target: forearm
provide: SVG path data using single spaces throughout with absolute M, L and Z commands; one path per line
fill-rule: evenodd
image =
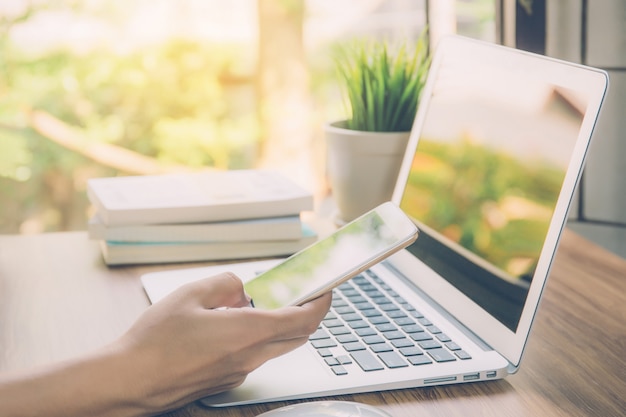
M 143 406 L 138 403 L 140 389 L 129 376 L 129 359 L 112 348 L 107 348 L 81 358 L 25 372 L 9 374 L 0 376 L 0 416 L 24 417 L 29 416 L 65 417 L 80 416 L 138 416 L 147 414 Z

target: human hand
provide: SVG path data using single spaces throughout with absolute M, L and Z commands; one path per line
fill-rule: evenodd
M 242 282 L 233 274 L 226 273 L 186 285 L 152 306 L 139 318 L 129 331 L 112 346 L 113 351 L 120 353 L 119 357 L 125 358 L 127 379 L 136 383 L 134 396 L 139 400 L 141 408 L 156 412 L 176 408 L 202 397 L 230 389 L 240 385 L 249 373 L 271 358 L 281 355 L 305 343 L 309 335 L 315 331 L 328 310 L 331 302 L 330 293 L 299 307 L 287 307 L 275 310 L 262 310 L 249 307 L 249 300 L 244 293 Z

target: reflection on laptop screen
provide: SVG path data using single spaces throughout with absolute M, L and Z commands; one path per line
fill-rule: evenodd
M 544 242 L 583 118 L 587 101 L 580 93 L 542 81 L 523 71 L 504 71 L 487 62 L 457 55 L 445 57 L 434 86 L 409 176 L 400 205 L 403 210 L 417 221 L 423 232 L 418 241 L 409 250 L 514 332 L 517 328 L 530 283 Z

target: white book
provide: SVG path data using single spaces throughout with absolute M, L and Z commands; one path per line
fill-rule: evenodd
M 219 221 L 297 215 L 302 211 L 313 210 L 313 195 L 278 172 L 266 170 L 231 170 L 192 173 L 98 178 L 87 180 L 87 194 L 103 223 L 107 225 L 214 222 Z
M 88 234 L 90 239 L 97 240 L 141 242 L 199 242 L 216 241 L 220 242 L 237 241 L 253 241 L 290 240 L 299 239 L 302 235 L 302 223 L 299 215 L 227 221 L 221 222 L 161 224 L 119 225 L 105 225 L 96 214 L 88 221 Z
M 317 239 L 317 234 L 307 226 L 303 224 L 301 239 L 291 240 L 223 242 L 130 242 L 100 241 L 101 250 L 105 264 L 110 265 L 146 264 L 162 263 L 208 261 L 244 259 L 285 256 L 290 255 L 314 243 Z

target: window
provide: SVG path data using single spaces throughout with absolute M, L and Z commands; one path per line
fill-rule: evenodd
M 17 0 L 0 4 L 0 176 L 0 233 L 27 233 L 84 229 L 90 211 L 84 188 L 88 177 L 153 174 L 176 170 L 229 169 L 267 167 L 283 170 L 321 197 L 328 191 L 324 181 L 323 123 L 343 117 L 346 111 L 334 82 L 329 50 L 335 42 L 354 36 L 417 37 L 426 25 L 428 11 L 435 12 L 448 4 L 447 18 L 453 17 L 455 30 L 482 38 L 493 29 L 493 1 L 435 1 L 427 8 L 427 0 L 232 0 L 98 0 L 36 1 Z M 432 27 L 442 26 L 433 20 Z

